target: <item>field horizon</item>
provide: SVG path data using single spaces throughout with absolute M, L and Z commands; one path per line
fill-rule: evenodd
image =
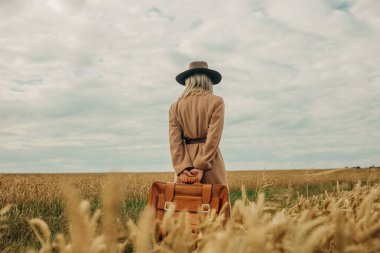
M 88 171 L 87 169 L 82 171 L 78 170 L 78 171 L 72 170 L 74 171 L 57 171 L 46 171 L 48 172 L 40 171 L 11 171 L 13 169 L 4 169 L 4 168 L 0 170 L 0 175 L 13 174 L 15 175 L 20 174 L 20 175 L 27 174 L 32 174 L 30 175 L 37 174 L 102 174 L 119 173 L 136 174 L 143 173 L 141 174 L 152 173 L 158 174 L 163 173 L 174 173 L 174 170 L 167 170 L 159 171 L 155 170 L 141 171 L 130 171 L 114 170 Z M 234 172 L 267 171 L 302 171 L 309 170 L 307 171 L 314 170 L 332 170 L 355 169 L 369 169 L 373 168 L 376 169 L 380 169 L 380 165 L 373 165 L 371 166 L 356 166 L 334 167 L 327 167 L 321 168 L 317 167 L 291 168 L 276 168 L 252 169 L 248 169 L 226 170 L 226 172 Z

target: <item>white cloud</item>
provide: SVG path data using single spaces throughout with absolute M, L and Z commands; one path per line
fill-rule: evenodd
M 169 105 L 176 99 L 183 87 L 175 83 L 174 76 L 186 68 L 191 60 L 206 59 L 210 67 L 219 70 L 223 76 L 222 84 L 215 87 L 215 92 L 225 98 L 226 108 L 225 128 L 221 148 L 228 169 L 332 167 L 379 164 L 380 140 L 380 82 L 380 20 L 378 16 L 380 5 L 374 0 L 346 1 L 302 1 L 298 0 L 272 1 L 203 1 L 201 6 L 195 1 L 124 2 L 41 0 L 19 1 L 0 2 L 0 49 L 1 53 L 0 118 L 0 170 L 5 171 L 91 171 L 124 169 L 129 171 L 170 170 L 167 121 Z

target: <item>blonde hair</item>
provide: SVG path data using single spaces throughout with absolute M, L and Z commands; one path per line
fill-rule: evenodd
M 185 81 L 185 89 L 179 98 L 184 98 L 191 95 L 196 95 L 213 94 L 213 84 L 210 78 L 205 74 L 195 74 L 188 77 Z

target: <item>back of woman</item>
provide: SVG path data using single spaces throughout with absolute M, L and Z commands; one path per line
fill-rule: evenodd
M 213 94 L 213 90 L 212 86 L 218 83 L 218 72 L 208 69 L 207 64 L 199 68 L 196 64 L 204 64 L 205 62 L 192 62 L 188 71 L 183 72 L 184 75 L 181 80 L 178 75 L 176 79 L 185 86 L 185 90 L 175 103 L 170 106 L 169 115 L 169 130 L 170 148 L 173 166 L 175 173 L 174 182 L 182 182 L 184 177 L 193 176 L 198 177 L 201 183 L 220 184 L 228 185 L 224 162 L 219 146 L 222 134 L 224 121 L 224 102 L 222 97 Z M 190 68 L 195 63 L 196 67 Z

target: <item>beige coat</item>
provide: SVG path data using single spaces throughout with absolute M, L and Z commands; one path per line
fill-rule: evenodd
M 173 167 L 175 171 L 174 182 L 180 182 L 178 175 L 185 169 L 194 167 L 205 171 L 204 172 L 201 183 L 221 184 L 227 185 L 227 177 L 223 158 L 219 148 L 219 144 L 221 139 L 224 121 L 224 101 L 222 97 L 212 94 L 204 95 L 191 95 L 172 104 L 169 111 L 169 133 L 170 149 Z M 197 143 L 187 144 L 183 141 L 182 136 L 189 138 L 200 138 L 208 136 L 205 143 Z

